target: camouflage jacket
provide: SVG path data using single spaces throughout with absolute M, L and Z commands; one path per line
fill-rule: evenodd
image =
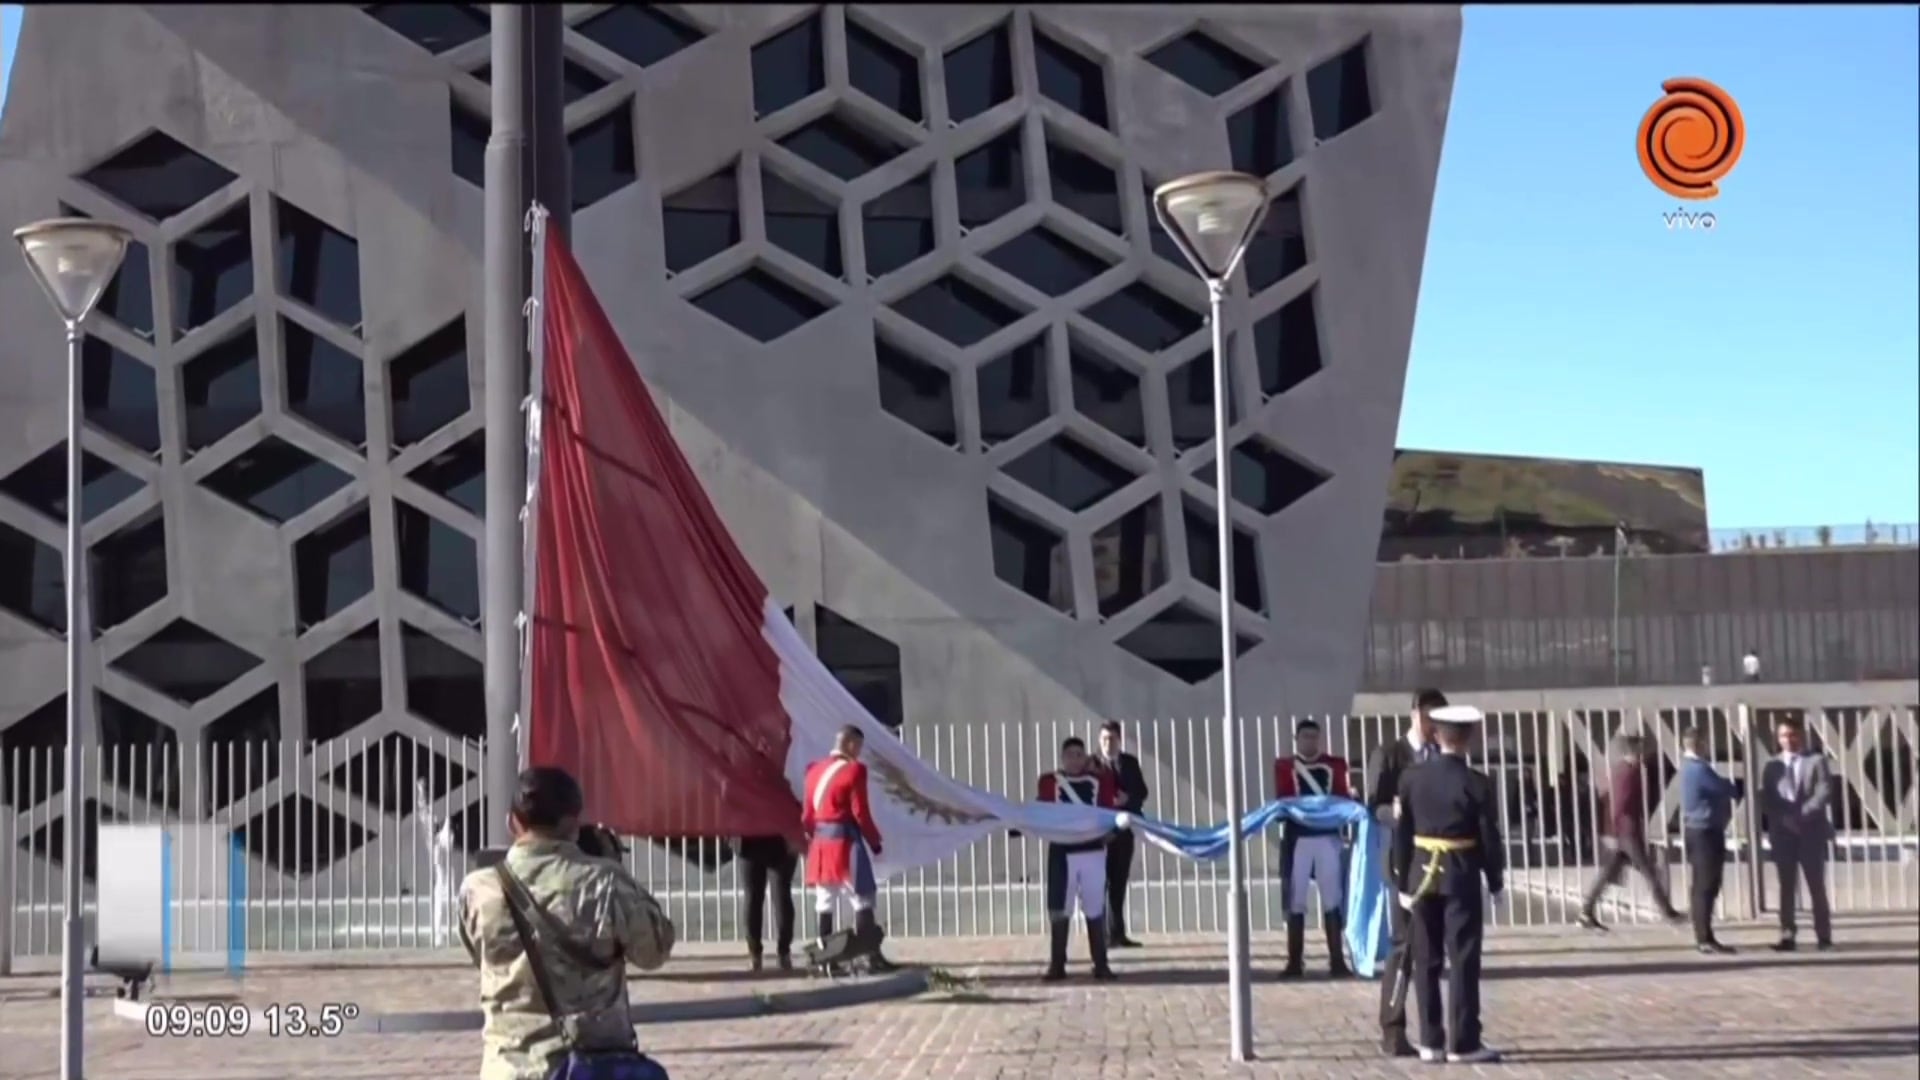
M 506 864 L 548 916 L 529 915 L 557 1001 L 553 1011 L 563 1016 L 627 1009 L 626 964 L 648 971 L 664 965 L 675 941 L 675 928 L 650 895 L 616 862 L 587 856 L 572 842 L 529 836 L 515 843 L 506 854 Z M 494 868 L 469 873 L 460 890 L 460 939 L 480 969 L 480 995 L 484 1019 L 482 1080 L 544 1080 L 554 1060 L 570 1048 L 542 999 Z M 545 938 L 548 921 L 608 963 L 599 969 L 584 968 L 570 951 Z

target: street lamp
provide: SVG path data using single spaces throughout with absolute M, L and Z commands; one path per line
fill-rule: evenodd
M 30 269 L 63 321 L 66 329 L 68 378 L 66 452 L 67 479 L 66 512 L 66 753 L 63 846 L 65 888 L 61 1002 L 64 1022 L 61 1047 L 61 1080 L 80 1080 L 83 1074 L 83 953 L 84 945 L 83 868 L 82 713 L 85 678 L 83 661 L 89 637 L 85 551 L 82 539 L 82 448 L 81 323 L 95 307 L 120 266 L 130 239 L 126 230 L 110 224 L 79 218 L 59 218 L 34 223 L 14 232 Z
M 1215 474 L 1219 609 L 1226 780 L 1229 826 L 1229 879 L 1228 946 L 1231 1054 L 1234 1061 L 1252 1060 L 1251 1012 L 1245 843 L 1238 827 L 1244 810 L 1241 727 L 1234 692 L 1235 637 L 1232 618 L 1233 586 L 1227 429 L 1229 422 L 1229 387 L 1223 314 L 1226 284 L 1238 267 L 1268 208 L 1267 189 L 1262 179 L 1236 172 L 1216 171 L 1187 176 L 1157 187 L 1152 198 L 1158 219 L 1208 286 L 1212 335 Z

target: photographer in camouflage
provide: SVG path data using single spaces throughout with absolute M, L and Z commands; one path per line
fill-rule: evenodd
M 571 1075 L 589 1059 L 639 1061 L 626 993 L 626 965 L 649 971 L 665 964 L 675 941 L 675 926 L 618 861 L 618 844 L 604 827 L 580 827 L 584 798 L 577 781 L 561 768 L 537 767 L 522 771 L 509 819 L 514 842 L 498 865 L 471 872 L 460 887 L 459 937 L 480 969 L 480 995 L 484 1018 L 482 1080 L 546 1080 L 557 1073 Z

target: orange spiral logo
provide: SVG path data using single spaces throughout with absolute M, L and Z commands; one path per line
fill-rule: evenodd
M 1744 119 L 1733 97 L 1714 83 L 1699 78 L 1674 78 L 1661 84 L 1665 95 L 1653 104 L 1641 121 L 1638 134 L 1638 155 L 1644 173 L 1657 188 L 1678 198 L 1697 200 L 1711 199 L 1720 194 L 1716 182 L 1728 175 L 1738 163 L 1744 147 Z

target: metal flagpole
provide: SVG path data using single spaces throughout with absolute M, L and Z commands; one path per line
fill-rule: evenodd
M 524 308 L 530 371 L 529 390 L 522 403 L 525 415 L 525 487 L 518 513 L 521 524 L 522 588 L 515 624 L 519 635 L 519 670 L 515 730 L 519 758 L 526 761 L 532 701 L 531 661 L 533 613 L 535 609 L 536 587 L 537 502 L 540 484 L 540 455 L 543 413 L 546 299 L 545 259 L 549 213 L 543 205 L 535 201 L 526 214 L 525 227 L 530 239 L 532 287 Z
M 68 377 L 66 532 L 66 651 L 67 683 L 63 851 L 65 940 L 62 956 L 62 1000 L 61 1077 L 65 1080 L 81 1080 L 84 1073 L 84 833 L 83 718 L 88 696 L 84 655 L 90 643 L 87 558 L 83 540 L 83 387 L 80 320 L 71 318 L 66 325 Z M 12 898 L 10 882 L 6 914 L 11 918 Z
M 527 143 L 524 125 L 526 17 L 522 5 L 491 5 L 491 132 L 485 155 L 484 265 L 485 283 L 485 419 L 484 648 L 485 662 L 487 839 L 490 847 L 508 844 L 507 813 L 513 799 L 519 767 L 515 719 L 520 700 L 520 653 L 516 620 L 521 603 L 520 521 L 524 447 L 518 424 L 524 369 L 522 365 L 525 250 L 522 245 L 523 165 Z

